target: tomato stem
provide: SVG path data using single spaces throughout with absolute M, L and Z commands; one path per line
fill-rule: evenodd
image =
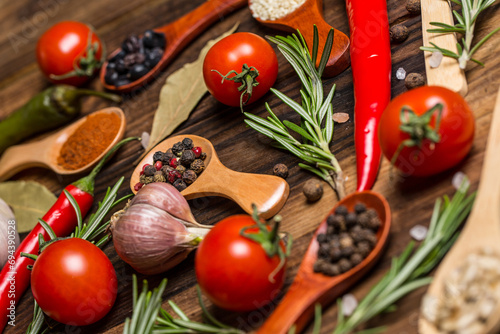
M 242 92 L 240 96 L 240 108 L 243 113 L 243 106 L 247 104 L 252 96 L 253 88 L 259 85 L 259 82 L 256 80 L 259 75 L 258 71 L 255 67 L 251 66 L 250 67 L 245 63 L 242 67 L 242 71 L 239 73 L 234 70 L 229 71 L 226 75 L 223 75 L 218 71 L 214 69 L 211 70 L 219 74 L 222 78 L 221 84 L 226 80 L 233 81 L 236 83 L 242 83 L 238 88 L 238 92 Z M 232 74 L 236 75 L 232 77 L 228 76 Z M 243 100 L 246 95 L 246 101 Z

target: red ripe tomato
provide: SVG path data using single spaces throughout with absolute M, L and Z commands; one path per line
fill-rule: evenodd
M 85 83 L 101 65 L 102 55 L 102 46 L 99 38 L 90 27 L 83 23 L 72 21 L 64 21 L 54 25 L 45 32 L 38 41 L 36 51 L 37 60 L 40 68 L 44 75 L 52 82 L 79 86 Z M 52 76 L 64 76 L 67 78 L 55 78 Z
M 115 301 L 117 293 L 117 280 L 115 271 L 109 259 L 98 247 L 88 241 L 78 238 L 71 238 L 54 242 L 41 252 L 34 264 L 31 275 L 31 285 L 34 298 L 46 315 L 61 323 L 78 326 L 89 325 L 101 319 L 109 312 Z
M 267 41 L 261 37 L 252 33 L 243 32 L 233 34 L 226 37 L 219 41 L 210 48 L 204 60 L 203 69 L 204 80 L 209 92 L 219 101 L 224 104 L 231 106 L 240 106 L 240 99 L 246 104 L 254 102 L 265 94 L 272 87 L 276 80 L 278 71 L 278 63 L 276 55 L 273 49 Z M 242 83 L 221 78 L 227 75 L 227 78 L 232 79 L 238 75 L 234 72 L 241 73 L 242 69 L 245 64 L 252 69 L 248 72 L 253 76 L 257 70 L 259 75 L 255 78 L 259 85 L 252 87 L 251 97 L 248 99 L 249 94 L 238 90 Z
M 255 225 L 255 221 L 249 215 L 235 215 L 224 219 L 216 224 L 205 237 L 200 244 L 195 257 L 195 270 L 199 285 L 204 294 L 216 305 L 227 310 L 238 311 L 249 311 L 263 306 L 273 300 L 281 289 L 284 281 L 285 266 L 281 266 L 270 282 L 270 274 L 279 267 L 280 259 L 278 255 L 268 257 L 261 245 L 254 241 L 240 235 L 241 228 Z M 247 233 L 256 233 L 258 229 L 250 228 Z
M 473 140 L 475 127 L 475 118 L 463 97 L 447 88 L 435 86 L 423 86 L 404 93 L 398 96 L 391 101 L 382 115 L 379 126 L 379 138 L 382 150 L 385 156 L 390 160 L 394 159 L 394 165 L 406 175 L 423 176 L 433 175 L 448 169 L 459 163 L 467 155 L 471 148 Z M 414 132 L 413 140 L 420 134 L 428 134 L 415 146 L 403 148 L 402 143 L 408 143 L 412 138 L 407 132 Z M 414 123 L 423 121 L 426 116 L 430 116 L 427 127 L 423 124 L 418 126 Z M 443 105 L 440 118 L 438 104 Z M 402 120 L 408 121 L 413 124 L 403 124 Z M 439 118 L 439 126 L 436 131 L 436 122 Z M 401 151 L 397 155 L 398 147 L 402 147 Z M 431 112 L 426 114 L 431 108 L 436 108 Z M 408 131 L 402 131 L 401 126 Z M 414 116 L 408 109 L 413 110 Z M 433 142 L 433 135 L 437 141 Z M 420 116 L 418 121 L 415 116 Z M 402 112 L 403 107 L 407 111 Z

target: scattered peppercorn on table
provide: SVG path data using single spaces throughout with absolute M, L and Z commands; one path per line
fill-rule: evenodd
M 111 0 L 81 2 L 56 0 L 38 1 L 19 0 L 0 5 L 0 118 L 4 118 L 50 85 L 36 65 L 35 48 L 39 36 L 53 24 L 65 20 L 75 20 L 91 24 L 109 51 L 118 48 L 127 36 L 138 34 L 173 21 L 202 4 L 202 0 L 189 1 L 175 0 L 156 1 L 150 0 L 125 1 Z M 237 171 L 272 175 L 274 166 L 279 163 L 288 167 L 289 198 L 279 214 L 283 217 L 280 229 L 293 235 L 294 242 L 288 262 L 284 292 L 293 280 L 314 231 L 337 201 L 335 192 L 323 181 L 324 194 L 318 202 L 308 202 L 302 191 L 304 184 L 316 175 L 298 167 L 299 158 L 270 146 L 268 138 L 246 126 L 239 107 L 227 107 L 206 94 L 185 122 L 178 127 L 172 135 L 194 134 L 205 137 L 213 143 L 221 161 L 229 168 Z M 386 197 L 391 207 L 393 220 L 389 243 L 381 261 L 350 292 L 360 300 L 390 267 L 392 256 L 398 256 L 411 240 L 409 230 L 417 224 L 428 226 L 435 200 L 442 195 L 455 193 L 451 181 L 455 172 L 462 171 L 470 178 L 472 191 L 477 189 L 495 97 L 500 81 L 500 35 L 496 35 L 475 55 L 487 65 L 485 69 L 473 64 L 466 72 L 469 88 L 466 98 L 476 118 L 476 131 L 472 150 L 464 161 L 453 169 L 429 178 L 403 180 L 394 169 L 392 180 L 390 164 L 384 159 L 373 189 Z M 262 26 L 254 19 L 246 6 L 226 15 L 187 45 L 164 71 L 144 89 L 124 95 L 124 101 L 117 105 L 124 110 L 127 121 L 125 137 L 140 136 L 145 132 L 150 132 L 161 89 L 167 77 L 187 63 L 195 61 L 206 43 L 227 31 L 239 21 L 238 31 L 252 32 L 262 36 L 287 34 Z M 352 72 L 350 68 L 335 77 L 323 80 L 325 91 L 337 84 L 332 111 L 349 113 L 349 121 L 335 125 L 331 148 L 347 176 L 346 189 L 348 194 L 356 190 L 356 168 L 354 138 L 354 100 Z M 409 38 L 404 42 L 391 44 L 392 58 L 392 97 L 406 91 L 405 81 L 396 78 L 396 71 L 401 67 L 408 73 L 419 73 L 425 76 L 424 55 L 419 49 L 422 44 L 420 15 L 407 12 L 405 1 L 387 0 L 389 25 L 403 24 L 409 29 Z M 122 333 L 124 320 L 132 313 L 132 275 L 137 273 L 116 254 L 110 241 L 103 249 L 116 270 L 118 281 L 118 297 L 110 313 L 94 325 L 78 328 L 58 327 L 60 333 Z M 191 319 L 201 321 L 202 315 L 196 295 L 193 252 L 187 259 L 166 273 L 150 276 L 138 274 L 139 283 L 146 278 L 151 289 L 167 278 L 168 284 L 163 297 L 164 308 L 169 309 L 167 300 L 172 299 Z M 369 327 L 387 326 L 386 333 L 417 333 L 419 310 L 426 287 L 422 287 L 399 301 L 395 312 L 380 316 L 369 322 Z M 128 181 L 143 150 L 140 144 L 134 142 L 118 151 L 96 179 L 95 198 L 100 201 L 109 187 L 124 175 Z M 211 196 L 188 201 L 197 222 L 212 225 L 230 215 L 243 213 L 242 208 L 227 199 Z M 279 301 L 280 296 L 262 309 L 247 313 L 236 313 L 224 311 L 207 302 L 208 309 L 220 320 L 248 332 L 260 327 Z M 15 175 L 12 180 L 34 180 L 44 185 L 58 196 L 64 187 L 81 176 L 62 177 L 43 169 L 33 168 Z M 277 52 L 279 65 L 278 77 L 274 87 L 300 103 L 300 81 L 283 55 Z M 263 104 L 267 101 L 279 118 L 299 123 L 299 116 L 270 92 L 258 101 L 244 107 L 244 111 L 263 117 L 269 116 Z M 344 0 L 324 0 L 325 21 L 349 36 L 349 27 Z M 33 296 L 28 290 L 16 307 L 15 327 L 7 325 L 4 333 L 24 333 L 33 315 Z M 500 14 L 500 3 L 495 3 L 476 32 L 478 40 L 492 30 Z M 335 327 L 337 306 L 331 305 L 323 310 L 322 333 L 331 333 Z M 110 102 L 94 98 L 83 100 L 82 115 L 109 106 Z M 87 86 L 92 89 L 103 90 L 97 75 Z M 126 180 L 119 193 L 120 197 L 131 192 Z M 306 331 L 311 332 L 312 324 Z

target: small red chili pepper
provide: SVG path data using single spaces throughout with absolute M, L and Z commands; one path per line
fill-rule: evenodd
M 4 328 L 7 323 L 15 319 L 15 308 L 19 300 L 30 284 L 31 271 L 26 266 L 35 264 L 33 260 L 27 257 L 22 257 L 20 252 L 34 254 L 38 254 L 39 248 L 39 234 L 42 234 L 45 240 L 51 239 L 41 224 L 37 224 L 19 246 L 13 256 L 9 256 L 8 260 L 0 273 L 0 331 Z M 92 171 L 89 175 L 64 188 L 75 198 L 80 210 L 83 218 L 90 209 L 93 203 L 94 196 L 94 182 L 96 176 L 102 168 L 107 159 L 122 145 L 130 141 L 139 138 L 132 137 L 121 141 L 112 148 Z M 58 237 L 63 237 L 72 233 L 77 225 L 77 217 L 75 211 L 63 191 L 56 202 L 42 218 L 53 230 Z
M 369 190 L 374 184 L 380 164 L 382 154 L 377 135 L 377 129 L 381 115 L 391 98 L 391 55 L 388 18 L 387 13 L 387 2 L 383 0 L 366 1 L 362 0 L 346 0 L 346 5 L 351 35 L 350 53 L 354 87 L 355 107 L 354 111 L 356 156 L 357 162 L 357 191 Z

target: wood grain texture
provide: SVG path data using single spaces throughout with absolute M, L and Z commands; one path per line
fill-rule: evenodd
M 117 48 L 126 36 L 172 22 L 201 4 L 203 0 L 141 0 L 129 1 L 107 0 L 89 0 L 84 3 L 74 0 L 0 1 L 0 119 L 6 116 L 48 85 L 35 64 L 35 48 L 37 39 L 44 30 L 60 20 L 79 20 L 92 24 L 110 51 Z M 173 134 L 193 134 L 203 136 L 212 142 L 223 164 L 233 170 L 250 173 L 272 174 L 274 163 L 283 163 L 289 167 L 290 196 L 279 214 L 283 217 L 282 228 L 292 234 L 295 241 L 289 261 L 285 291 L 293 280 L 315 230 L 337 201 L 334 192 L 324 183 L 325 193 L 319 202 L 308 204 L 302 193 L 302 185 L 313 176 L 297 167 L 298 160 L 295 156 L 271 147 L 267 138 L 246 127 L 239 109 L 224 106 L 207 94 L 200 102 L 189 118 Z M 388 245 L 380 262 L 350 291 L 360 299 L 386 271 L 393 256 L 399 255 L 410 240 L 409 229 L 416 224 L 428 225 L 435 199 L 439 196 L 453 193 L 451 178 L 456 171 L 464 171 L 471 178 L 472 190 L 477 189 L 495 96 L 500 82 L 500 35 L 495 35 L 476 55 L 487 67 L 472 66 L 465 71 L 470 89 L 466 99 L 476 116 L 476 134 L 472 151 L 466 159 L 454 169 L 428 179 L 389 179 L 390 167 L 387 161 L 383 162 L 374 190 L 386 196 L 394 215 Z M 191 42 L 146 89 L 127 95 L 125 101 L 118 106 L 124 110 L 128 123 L 125 136 L 140 136 L 143 131 L 150 131 L 161 87 L 167 76 L 185 63 L 194 61 L 207 41 L 220 35 L 240 21 L 239 31 L 250 31 L 262 36 L 282 33 L 257 23 L 247 7 L 223 17 Z M 350 121 L 336 125 L 331 147 L 347 176 L 347 192 L 354 192 L 356 184 L 353 130 L 353 101 L 352 72 L 348 69 L 335 77 L 324 81 L 326 91 L 334 84 L 338 86 L 333 102 L 334 111 L 349 112 Z M 406 91 L 404 82 L 396 79 L 396 70 L 401 66 L 408 72 L 425 73 L 424 54 L 419 49 L 422 44 L 421 17 L 409 15 L 402 0 L 388 0 L 389 18 L 391 24 L 403 23 L 410 29 L 410 36 L 404 43 L 392 45 L 393 72 L 392 97 Z M 69 333 L 120 333 L 125 318 L 131 314 L 131 278 L 134 271 L 116 255 L 110 242 L 104 249 L 118 273 L 119 291 L 115 307 L 103 320 L 89 327 L 76 329 L 61 327 L 54 332 Z M 201 320 L 201 311 L 196 300 L 194 258 L 192 253 L 185 261 L 169 272 L 149 277 L 150 285 L 156 287 L 164 276 L 170 280 L 164 295 L 164 307 L 168 309 L 167 299 L 172 299 L 193 319 Z M 118 195 L 130 193 L 128 181 L 134 168 L 133 162 L 143 153 L 139 143 L 132 143 L 121 148 L 96 179 L 96 200 L 101 200 L 107 187 L 113 184 L 122 175 L 127 178 Z M 407 334 L 416 333 L 421 298 L 426 289 L 422 288 L 399 301 L 397 312 L 380 316 L 369 323 L 369 327 L 387 325 L 386 333 Z M 230 215 L 244 212 L 233 201 L 219 197 L 206 197 L 188 201 L 198 222 L 213 224 Z M 279 301 L 278 300 L 258 311 L 236 314 L 218 309 L 208 304 L 210 310 L 220 319 L 247 331 L 260 327 Z M 81 176 L 60 176 L 44 169 L 34 168 L 17 174 L 13 179 L 33 180 L 42 183 L 58 195 L 64 187 Z M 278 54 L 279 72 L 275 87 L 295 100 L 300 101 L 300 82 L 282 55 Z M 323 11 L 326 22 L 345 34 L 349 34 L 344 0 L 325 0 Z M 261 100 L 246 107 L 246 111 L 262 116 L 267 116 L 264 106 L 265 100 L 281 119 L 299 122 L 297 115 L 270 93 Z M 5 333 L 23 333 L 31 319 L 33 300 L 31 292 L 27 292 L 17 307 L 17 326 L 6 328 Z M 495 4 L 484 15 L 475 37 L 481 39 L 496 26 L 500 15 L 500 4 Z M 335 325 L 337 307 L 333 305 L 324 309 L 322 333 L 331 333 Z M 87 98 L 83 105 L 83 115 L 110 105 L 95 98 Z M 45 3 L 51 3 L 55 9 L 42 21 Z M 88 87 L 103 90 L 97 77 Z M 147 277 L 138 274 L 139 281 Z

